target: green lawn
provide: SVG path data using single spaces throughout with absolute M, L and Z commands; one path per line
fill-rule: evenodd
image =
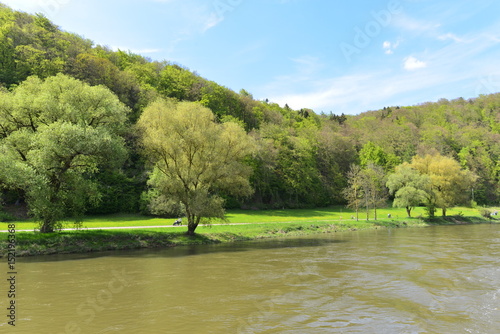
M 324 209 L 254 211 L 232 210 L 228 212 L 226 222 L 216 221 L 210 226 L 199 226 L 194 237 L 186 236 L 186 226 L 172 227 L 173 219 L 154 218 L 137 215 L 112 215 L 93 217 L 86 217 L 83 223 L 83 230 L 65 231 L 49 234 L 32 233 L 37 225 L 31 221 L 16 222 L 16 255 L 23 256 L 89 252 L 145 248 L 162 248 L 183 245 L 215 243 L 301 235 L 381 228 L 401 228 L 434 224 L 483 223 L 489 221 L 479 216 L 479 210 L 467 208 L 456 208 L 448 211 L 449 219 L 438 218 L 430 222 L 417 217 L 424 214 L 424 208 L 416 208 L 413 214 L 415 218 L 407 218 L 404 209 L 388 208 L 378 210 L 378 221 L 373 220 L 373 212 L 370 212 L 370 221 L 365 221 L 366 215 L 360 213 L 360 221 L 352 220 L 353 212 L 339 206 Z M 116 227 L 130 227 L 133 226 L 143 226 L 138 229 L 89 230 L 85 228 Z M 0 257 L 5 257 L 7 253 L 7 237 L 0 239 Z M 0 230 L 7 230 L 8 223 L 0 223 Z M 158 228 L 148 228 L 148 226 L 161 226 Z M 72 227 L 71 222 L 65 227 Z M 22 233 L 21 230 L 30 230 Z M 388 218 L 389 213 L 392 217 Z
M 226 221 L 214 221 L 213 224 L 244 224 L 277 223 L 326 223 L 352 221 L 356 213 L 341 206 L 334 207 L 315 209 L 275 210 L 251 211 L 253 210 L 231 210 L 227 212 Z M 152 226 L 163 226 L 169 230 L 176 231 L 180 228 L 173 227 L 174 218 L 157 218 L 138 215 L 124 214 L 112 214 L 114 215 L 96 216 L 91 216 L 85 217 L 82 226 L 86 228 L 113 227 Z M 406 212 L 404 209 L 396 208 L 383 208 L 377 210 L 377 220 L 384 221 L 403 220 L 407 221 Z M 479 217 L 479 210 L 471 208 L 457 207 L 458 208 L 449 209 L 447 214 L 451 216 L 460 214 L 466 216 Z M 34 230 L 39 225 L 31 220 L 15 222 L 17 230 Z M 425 217 L 425 209 L 419 206 L 412 211 L 412 217 Z M 360 221 L 366 220 L 366 213 L 360 210 L 359 217 Z M 8 223 L 0 223 L 0 231 L 6 231 Z M 65 229 L 75 227 L 71 221 L 64 224 Z M 370 212 L 370 221 L 373 221 L 373 209 Z M 389 213 L 392 218 L 387 218 Z

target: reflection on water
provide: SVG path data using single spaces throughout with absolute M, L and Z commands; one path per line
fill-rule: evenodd
M 351 232 L 303 238 L 205 246 L 182 247 L 160 250 L 113 252 L 96 254 L 55 256 L 21 259 L 19 266 L 18 322 L 14 332 L 4 324 L 0 326 L 0 333 L 5 329 L 15 333 L 310 333 L 500 333 L 500 229 L 498 225 L 475 225 Z

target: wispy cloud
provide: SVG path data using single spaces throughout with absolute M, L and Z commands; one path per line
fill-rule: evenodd
M 468 34 L 459 37 L 460 42 L 454 40 L 451 35 L 446 37 L 454 42 L 443 45 L 438 43 L 421 54 L 415 54 L 402 59 L 402 67 L 394 67 L 394 62 L 388 59 L 387 63 L 378 70 L 360 67 L 346 75 L 328 77 L 324 74 L 328 69 L 325 64 L 317 71 L 307 71 L 309 58 L 312 65 L 314 58 L 303 57 L 294 62 L 297 66 L 294 73 L 276 78 L 268 85 L 263 90 L 271 100 L 281 104 L 287 103 L 293 108 L 298 109 L 306 107 L 311 108 L 318 112 L 359 113 L 367 110 L 380 108 L 386 105 L 410 105 L 444 97 L 448 98 L 477 96 L 476 92 L 491 91 L 497 84 L 500 74 L 495 61 L 500 55 L 499 43 L 500 35 L 500 22 L 486 28 L 481 32 Z M 394 43 L 387 41 L 381 45 L 386 50 L 392 50 Z M 494 80 L 490 78 L 489 73 L 495 73 Z
M 168 36 L 168 40 L 163 48 L 167 55 L 174 53 L 181 43 L 199 38 L 204 34 L 223 23 L 226 19 L 238 6 L 240 2 L 229 0 L 217 0 L 213 1 L 199 0 L 147 0 L 158 4 L 158 10 L 162 12 L 163 17 L 162 24 L 162 30 L 170 32 Z
M 39 0 L 2 0 L 2 4 L 3 3 L 10 7 L 21 10 L 28 11 L 40 10 L 41 1 Z
M 445 33 L 447 34 L 443 34 L 436 37 L 440 40 L 446 41 L 447 40 L 452 40 L 456 42 L 461 42 L 465 41 L 461 38 L 452 33 Z
M 321 60 L 317 57 L 309 55 L 305 55 L 300 57 L 294 58 L 292 60 L 294 63 L 298 73 L 300 77 L 306 79 L 310 76 L 318 72 L 323 66 Z
M 170 13 L 175 13 L 176 25 L 182 24 L 181 26 L 177 26 L 175 30 L 182 31 L 184 36 L 195 34 L 203 33 L 223 22 L 227 15 L 236 8 L 236 1 L 217 0 L 213 1 L 195 0 L 148 0 L 148 1 L 161 4 L 167 6 L 171 9 Z
M 420 33 L 434 31 L 442 25 L 436 22 L 416 19 L 404 14 L 402 14 L 395 17 L 393 24 L 396 28 L 401 29 L 408 31 Z
M 1 2 L 10 7 L 14 9 L 31 13 L 41 13 L 50 18 L 56 15 L 60 10 L 62 8 L 70 2 L 70 0 L 50 0 L 52 1 L 44 0 L 1 0 Z

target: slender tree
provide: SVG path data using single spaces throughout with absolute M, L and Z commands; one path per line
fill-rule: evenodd
M 363 203 L 366 202 L 366 194 L 363 187 L 363 177 L 361 167 L 353 164 L 347 174 L 347 178 L 348 186 L 343 191 L 344 197 L 347 201 L 347 207 L 355 210 L 356 214 L 356 220 L 359 220 L 359 210 Z
M 382 167 L 374 164 L 370 162 L 361 172 L 362 187 L 364 190 L 367 209 L 367 219 L 368 221 L 369 209 L 371 206 L 374 210 L 374 219 L 377 220 L 377 207 L 385 206 L 387 198 L 387 190 L 385 186 L 385 175 L 384 171 Z

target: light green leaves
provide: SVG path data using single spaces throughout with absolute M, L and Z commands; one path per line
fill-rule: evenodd
M 120 167 L 126 155 L 124 140 L 119 136 L 126 120 L 128 109 L 118 101 L 117 97 L 103 86 L 91 87 L 75 79 L 62 75 L 58 75 L 44 80 L 34 77 L 29 78 L 11 93 L 3 92 L 0 106 L 0 182 L 5 187 L 24 190 L 31 214 L 42 222 L 42 231 L 51 232 L 59 220 L 67 216 L 81 215 L 89 204 L 97 202 L 100 196 L 96 185 L 91 177 L 103 167 Z
M 179 103 L 169 100 L 157 100 L 145 109 L 138 122 L 144 152 L 150 159 L 154 166 L 149 183 L 158 194 L 150 204 L 156 208 L 160 206 L 172 209 L 182 206 L 188 219 L 188 233 L 192 234 L 202 218 L 219 217 L 224 216 L 222 193 L 237 195 L 249 195 L 252 191 L 248 180 L 252 169 L 241 162 L 255 150 L 255 144 L 239 124 L 229 122 L 221 124 L 216 122 L 213 113 L 207 108 L 198 103 L 184 102 Z

